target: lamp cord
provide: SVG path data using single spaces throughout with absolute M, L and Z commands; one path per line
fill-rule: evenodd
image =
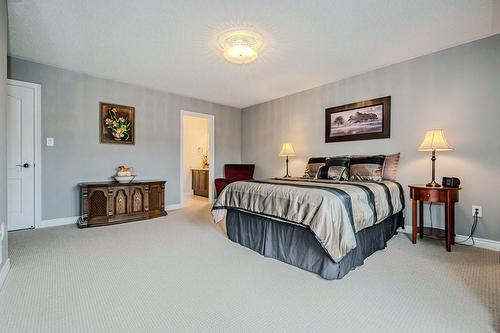
M 477 227 L 478 221 L 478 213 L 476 210 L 473 219 L 473 224 L 472 224 L 469 236 L 464 240 L 460 242 L 456 242 L 457 245 L 470 246 L 474 246 L 475 244 L 474 236 L 473 236 Z M 431 233 L 432 233 L 433 224 L 432 213 L 432 201 L 431 203 L 430 201 L 429 206 L 430 223 Z M 472 242 L 472 244 L 464 244 L 470 239 Z
M 476 210 L 473 218 L 473 222 L 469 236 L 464 240 L 455 244 L 457 244 L 465 246 L 471 246 L 475 245 L 475 241 L 473 235 L 476 229 L 478 222 L 478 213 Z M 472 240 L 472 244 L 464 244 L 465 242 L 469 240 L 470 239 Z
M 432 204 L 434 203 L 430 202 L 429 205 L 429 209 L 430 223 L 431 235 L 432 233 L 433 225 L 432 210 Z

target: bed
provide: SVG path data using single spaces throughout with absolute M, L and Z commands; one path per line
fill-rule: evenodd
M 272 178 L 258 181 L 254 180 L 235 182 L 226 187 L 217 199 L 212 208 L 212 214 L 216 223 L 225 219 L 227 235 L 232 240 L 261 254 L 318 274 L 325 279 L 340 279 L 357 266 L 361 266 L 366 258 L 376 251 L 385 248 L 389 239 L 396 233 L 397 228 L 404 225 L 403 216 L 404 203 L 403 190 L 400 184 L 394 181 L 340 181 L 297 178 Z

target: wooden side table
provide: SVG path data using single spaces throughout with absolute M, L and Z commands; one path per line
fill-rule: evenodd
M 410 189 L 410 197 L 412 200 L 412 243 L 415 244 L 417 237 L 417 231 L 419 232 L 420 238 L 427 237 L 435 239 L 445 239 L 446 243 L 446 249 L 449 253 L 451 250 L 451 245 L 455 245 L 455 228 L 454 223 L 455 207 L 455 203 L 459 201 L 459 190 L 462 188 L 438 187 L 428 187 L 424 185 L 409 185 Z M 445 203 L 445 230 L 434 228 L 424 228 L 423 213 L 423 202 L 441 203 Z M 417 229 L 417 201 L 418 203 L 418 213 L 419 225 Z

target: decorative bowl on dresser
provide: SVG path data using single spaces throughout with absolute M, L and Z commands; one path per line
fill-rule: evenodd
M 88 182 L 79 184 L 80 192 L 80 217 L 77 223 L 80 228 L 100 226 L 142 220 L 154 218 L 167 215 L 165 208 L 164 200 L 165 186 L 166 182 L 159 180 L 150 180 L 148 181 L 136 181 L 128 183 L 106 182 Z

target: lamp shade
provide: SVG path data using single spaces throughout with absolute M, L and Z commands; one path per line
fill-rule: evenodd
M 293 148 L 292 144 L 288 143 L 284 143 L 282 147 L 281 151 L 279 155 L 282 156 L 296 156 L 296 154 Z
M 419 145 L 418 151 L 449 151 L 453 150 L 446 140 L 443 129 L 434 129 L 426 132 L 424 139 L 420 146 Z

